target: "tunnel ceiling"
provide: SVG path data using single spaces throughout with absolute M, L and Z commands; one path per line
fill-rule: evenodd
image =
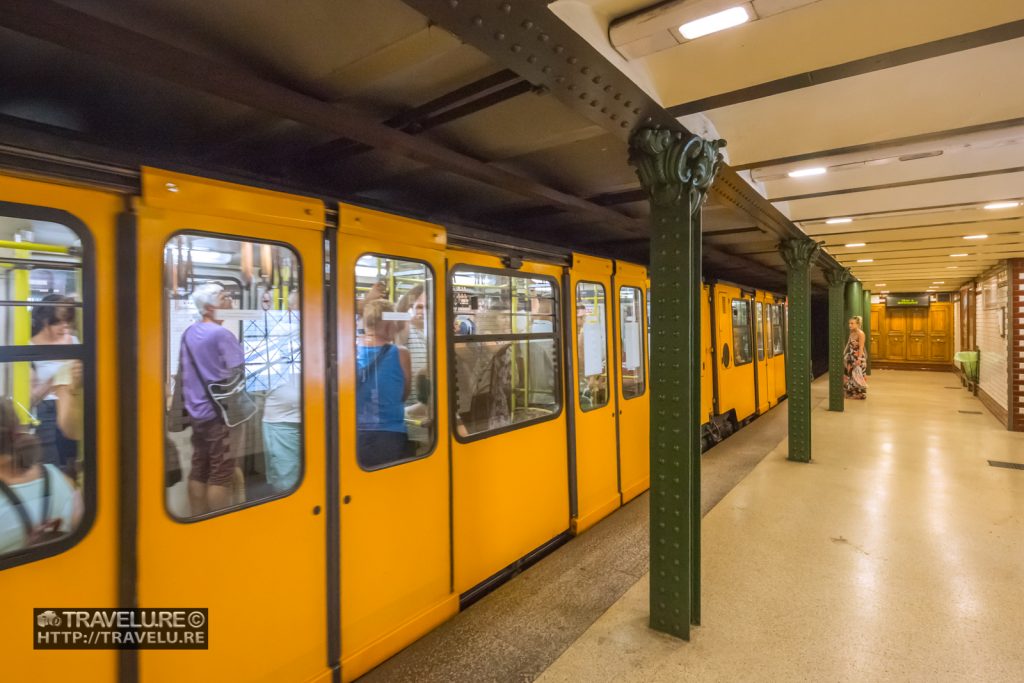
M 872 288 L 918 290 L 938 279 L 949 290 L 1002 257 L 1021 253 L 1023 207 L 994 212 L 979 208 L 989 200 L 1021 198 L 1023 112 L 1020 108 L 1021 72 L 1006 67 L 1023 56 L 1020 3 L 991 1 L 978 8 L 951 2 L 866 2 L 863 16 L 841 0 L 756 0 L 765 17 L 754 23 L 627 61 L 608 42 L 610 23 L 651 3 L 620 1 L 501 2 L 306 0 L 284 3 L 267 0 L 134 0 L 18 0 L 0 18 L 0 54 L 5 64 L 0 101 L 0 142 L 56 144 L 67 153 L 89 155 L 93 145 L 139 162 L 174 165 L 268 181 L 416 215 L 451 226 L 463 225 L 602 254 L 645 260 L 648 246 L 647 203 L 626 160 L 626 132 L 568 103 L 565 94 L 525 65 L 507 41 L 483 40 L 457 21 L 456 6 L 545 22 L 588 63 L 626 81 L 640 105 L 629 129 L 645 117 L 728 139 L 729 163 L 704 212 L 705 274 L 780 290 L 785 284 L 778 240 L 807 232 Z M 816 163 L 829 166 L 825 176 L 793 180 L 784 173 Z M 881 21 L 917 10 L 929 17 L 910 28 Z M 978 232 L 990 237 L 968 244 L 961 237 Z M 853 217 L 847 224 L 825 224 L 834 217 Z

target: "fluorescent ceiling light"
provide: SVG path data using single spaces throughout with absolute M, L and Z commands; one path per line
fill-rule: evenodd
M 859 259 L 858 258 L 857 263 L 868 263 L 873 262 L 874 259 Z
M 977 235 L 972 235 L 964 236 L 963 239 L 968 240 L 972 240 L 987 239 L 988 235 L 986 234 L 979 234 Z
M 933 284 L 945 284 L 945 282 L 943 281 L 933 281 Z
M 789 172 L 788 176 L 792 178 L 798 178 L 821 175 L 825 174 L 828 170 L 824 167 L 810 167 Z
M 862 247 L 866 246 L 866 243 L 848 243 L 844 245 L 845 247 L 850 248 Z
M 983 209 L 992 210 L 1005 209 L 1010 208 L 1014 208 L 1020 206 L 1022 202 L 1016 201 L 1002 201 L 1000 202 L 995 202 L 984 205 Z
M 828 219 L 824 222 L 829 225 L 836 224 L 842 224 L 849 223 L 853 221 L 853 219 L 848 217 L 842 218 L 835 218 Z
M 955 253 L 957 254 L 952 254 L 949 256 L 954 257 L 966 257 L 970 255 L 967 253 Z
M 951 267 L 947 267 L 947 269 L 957 269 L 960 267 L 956 266 L 949 266 Z
M 879 293 L 883 294 L 888 294 L 891 292 L 888 290 L 884 290 Z
M 877 283 L 873 286 L 879 287 L 883 287 L 888 285 L 885 283 Z
M 744 6 L 730 8 L 683 24 L 678 28 L 684 38 L 691 40 L 713 33 L 737 26 L 745 23 L 750 19 L 750 15 Z

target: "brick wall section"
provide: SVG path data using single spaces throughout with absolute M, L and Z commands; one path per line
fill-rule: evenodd
M 1010 372 L 1009 377 L 1009 428 L 1015 431 L 1024 431 L 1024 259 L 1014 259 L 1008 262 L 1009 287 L 1008 285 L 1009 349 Z
M 1007 301 L 1006 271 L 1002 269 L 991 273 L 984 279 L 978 281 L 977 316 L 977 345 L 980 351 L 980 370 L 979 387 L 1004 410 L 1008 409 L 1008 346 L 1009 330 L 1004 337 L 1001 333 L 1002 320 Z

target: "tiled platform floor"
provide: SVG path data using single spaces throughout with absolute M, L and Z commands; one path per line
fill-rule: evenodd
M 872 376 L 868 401 L 847 403 L 846 413 L 831 413 L 819 402 L 813 413 L 813 464 L 786 462 L 783 442 L 705 517 L 703 531 L 703 622 L 687 644 L 646 629 L 648 581 L 646 575 L 598 620 L 538 679 L 545 683 L 588 681 L 1023 681 L 1024 672 L 1024 471 L 989 467 L 987 459 L 1024 462 L 1024 434 L 1007 432 L 950 374 L 878 370 Z

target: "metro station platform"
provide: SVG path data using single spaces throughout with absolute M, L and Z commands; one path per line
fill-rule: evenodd
M 773 411 L 704 455 L 703 619 L 688 643 L 648 629 L 647 496 L 642 497 L 371 673 L 365 680 L 622 681 L 732 680 L 1022 680 L 1024 659 L 1018 636 L 1024 631 L 1024 559 L 1018 541 L 1024 531 L 1024 470 L 991 466 L 988 461 L 1024 463 L 1024 434 L 1009 432 L 948 373 L 876 370 L 867 402 L 848 401 L 842 414 L 827 411 L 827 382 L 813 384 L 813 460 L 810 465 L 786 461 L 786 410 Z

